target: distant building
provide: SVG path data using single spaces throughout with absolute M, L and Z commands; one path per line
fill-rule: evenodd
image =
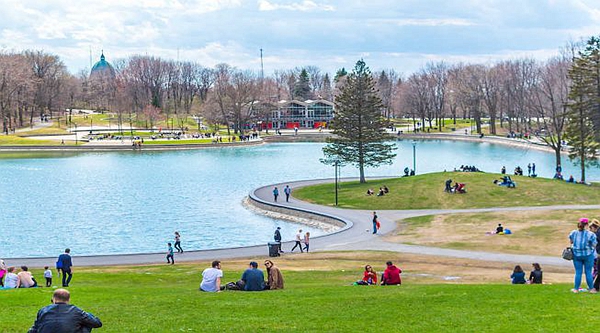
M 327 127 L 328 123 L 334 118 L 334 103 L 326 100 L 309 100 L 303 101 L 295 100 L 287 101 L 283 100 L 274 104 L 270 104 L 271 111 L 267 113 L 268 117 L 263 116 L 262 127 L 272 129 L 314 128 Z M 269 104 L 262 104 L 264 107 Z
M 106 61 L 103 52 L 100 57 L 100 61 L 96 62 L 92 68 L 90 74 L 90 79 L 101 78 L 109 78 L 114 79 L 116 75 L 115 76 L 115 71 L 113 67 L 110 63 Z

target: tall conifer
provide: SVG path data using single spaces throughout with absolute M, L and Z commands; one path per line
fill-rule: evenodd
M 374 167 L 384 164 L 391 164 L 396 154 L 392 152 L 395 148 L 393 144 L 389 142 L 385 132 L 385 121 L 381 113 L 383 106 L 370 71 L 363 60 L 359 60 L 351 74 L 347 76 L 347 81 L 336 98 L 335 102 L 336 106 L 334 118 L 331 123 L 334 137 L 330 138 L 323 150 L 325 156 L 324 163 L 331 164 L 336 160 L 343 164 L 351 164 L 359 169 L 361 183 L 365 183 L 364 167 Z

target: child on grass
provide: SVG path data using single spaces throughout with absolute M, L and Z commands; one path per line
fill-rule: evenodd
M 44 269 L 45 269 L 44 273 L 44 277 L 46 281 L 46 287 L 51 287 L 52 285 L 52 272 L 49 268 L 49 266 L 45 266 Z

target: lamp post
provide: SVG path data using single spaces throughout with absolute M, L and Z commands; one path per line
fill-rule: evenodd
M 338 176 L 339 160 L 336 159 L 334 162 L 335 180 L 335 206 L 338 206 Z
M 75 123 L 73 124 L 75 128 L 74 134 L 75 132 L 75 141 L 77 147 L 78 144 L 77 129 L 77 124 Z
M 90 117 L 90 134 L 92 133 L 93 127 L 93 119 L 94 118 Z
M 412 141 L 413 151 L 413 171 L 416 175 L 416 146 L 417 142 L 414 140 Z

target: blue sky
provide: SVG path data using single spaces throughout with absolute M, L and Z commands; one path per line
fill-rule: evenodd
M 410 74 L 431 61 L 487 63 L 505 59 L 524 57 L 546 59 L 556 54 L 566 42 L 600 34 L 600 1 L 596 0 L 378 0 L 353 0 L 343 1 L 321 0 L 131 0 L 68 1 L 0 0 L 0 51 L 20 51 L 26 49 L 40 49 L 59 55 L 73 74 L 90 66 L 90 47 L 94 63 L 103 49 L 108 61 L 136 54 L 148 54 L 165 58 L 196 61 L 208 67 L 224 62 L 239 68 L 260 70 L 260 47 L 264 53 L 265 74 L 298 66 L 314 65 L 329 73 L 341 67 L 351 68 L 362 57 L 373 70 L 392 68 L 405 74 Z

